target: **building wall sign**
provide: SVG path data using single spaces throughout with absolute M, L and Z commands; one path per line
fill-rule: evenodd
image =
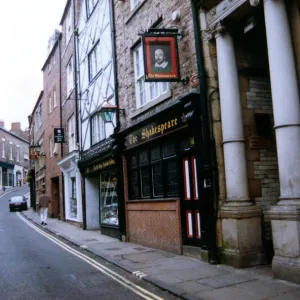
M 162 120 L 158 120 L 133 132 L 125 137 L 125 147 L 130 148 L 164 135 L 171 132 L 181 128 L 187 126 L 187 120 L 191 117 L 191 112 L 187 112 L 180 115 L 167 117 Z
M 117 165 L 116 164 L 115 160 L 110 158 L 111 159 L 104 160 L 98 163 L 91 166 L 90 166 L 84 170 L 83 174 L 86 175 L 99 171 L 100 171 L 106 168 L 113 166 Z
M 64 143 L 64 128 L 54 128 L 54 143 Z
M 177 33 L 170 34 L 169 31 L 161 29 L 162 30 L 157 30 L 158 32 L 147 33 L 143 35 L 144 64 L 145 74 L 145 81 L 151 82 L 164 81 L 181 81 L 179 67 L 178 49 L 177 40 Z

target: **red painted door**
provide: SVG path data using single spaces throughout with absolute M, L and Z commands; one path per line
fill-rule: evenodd
M 195 155 L 190 154 L 182 157 L 182 181 L 183 185 L 182 194 L 182 206 L 183 212 L 182 216 L 183 220 L 183 230 L 184 244 L 188 245 L 199 246 L 201 245 L 201 228 L 200 207 L 201 195 L 199 195 L 198 179 L 197 168 L 197 163 Z

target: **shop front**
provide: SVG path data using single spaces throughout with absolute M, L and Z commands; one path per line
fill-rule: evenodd
M 201 145 L 202 137 L 198 105 L 199 94 L 192 93 L 174 102 L 172 106 L 156 114 L 141 124 L 136 124 L 131 130 L 129 129 L 124 133 L 125 149 L 123 153 L 126 169 L 124 173 L 124 186 L 128 188 L 128 193 L 125 193 L 127 229 L 127 237 L 130 241 L 180 254 L 184 253 L 183 246 L 203 247 L 203 236 L 207 232 L 206 227 L 207 200 L 205 196 L 205 186 L 198 183 L 203 182 L 203 173 Z
M 81 180 L 81 175 L 78 167 L 77 162 L 79 158 L 79 154 L 78 151 L 73 151 L 59 161 L 58 160 L 58 165 L 63 173 L 64 195 L 64 199 L 65 217 L 66 221 L 70 222 L 74 222 L 79 224 L 81 227 L 83 222 L 82 203 Z
M 101 229 L 101 233 L 112 237 L 119 238 L 119 225 L 118 204 L 117 181 L 117 172 L 115 159 L 113 159 L 109 150 L 97 155 L 99 159 L 94 159 L 84 163 L 83 162 L 79 163 L 83 177 L 84 189 L 85 217 L 85 229 Z

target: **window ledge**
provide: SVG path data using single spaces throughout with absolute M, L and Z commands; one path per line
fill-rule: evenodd
M 138 4 L 131 13 L 127 20 L 126 19 L 125 25 L 128 25 L 133 18 L 139 10 L 143 7 L 147 0 L 142 0 L 144 1 L 140 1 L 142 2 Z
M 137 109 L 129 116 L 132 119 L 136 117 L 150 109 L 164 101 L 168 99 L 172 96 L 171 89 L 169 89 L 167 93 L 160 96 L 156 99 Z

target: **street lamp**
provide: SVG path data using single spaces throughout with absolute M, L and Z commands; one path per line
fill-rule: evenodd
M 115 105 L 109 103 L 106 97 L 99 111 L 100 115 L 106 124 L 107 123 L 113 123 L 113 121 L 116 111 L 123 111 L 124 114 L 124 109 L 120 109 Z

